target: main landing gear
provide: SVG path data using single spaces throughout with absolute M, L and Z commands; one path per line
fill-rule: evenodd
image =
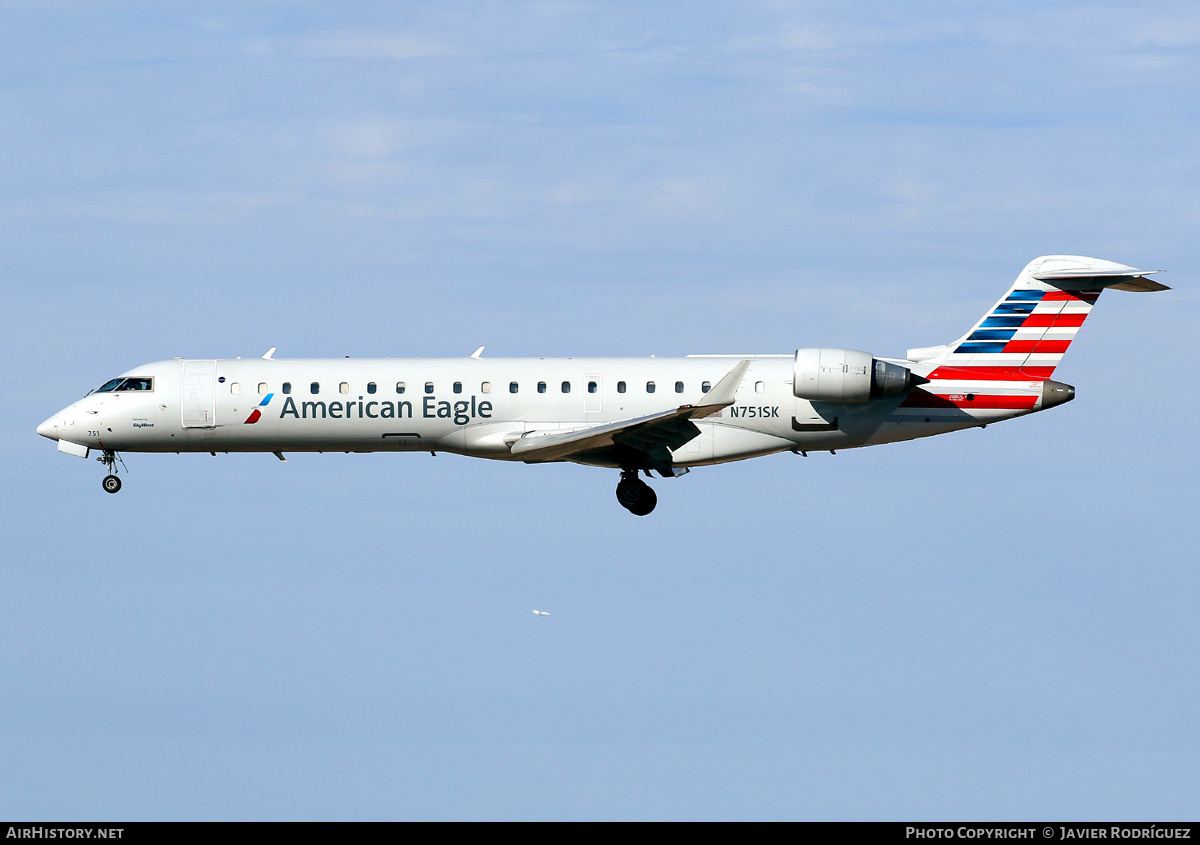
M 652 512 L 657 504 L 657 495 L 651 487 L 638 478 L 637 470 L 623 469 L 621 475 L 621 479 L 616 488 L 616 496 L 620 504 L 636 516 L 645 516 Z
M 109 473 L 104 478 L 102 482 L 103 489 L 110 494 L 114 494 L 120 491 L 122 486 L 122 482 L 116 474 L 117 470 L 117 463 L 120 462 L 121 466 L 125 466 L 118 454 L 111 450 L 105 450 L 97 459 L 105 466 Z

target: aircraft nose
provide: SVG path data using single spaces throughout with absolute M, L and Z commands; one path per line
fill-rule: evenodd
M 42 436 L 52 440 L 58 441 L 58 427 L 57 423 L 58 419 L 57 414 L 45 421 L 37 427 L 37 433 Z

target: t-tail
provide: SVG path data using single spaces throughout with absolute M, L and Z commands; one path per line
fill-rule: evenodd
M 1144 271 L 1122 264 L 1095 258 L 1069 255 L 1053 255 L 1036 258 L 1027 265 L 1004 296 L 959 340 L 942 346 L 908 350 L 908 359 L 932 367 L 926 376 L 931 382 L 904 404 L 914 407 L 970 396 L 968 407 L 1024 411 L 1040 410 L 1070 400 L 1075 395 L 1072 387 L 1051 380 L 1056 368 L 1105 288 L 1138 292 L 1162 291 L 1170 288 L 1146 277 L 1160 271 Z M 1029 391 L 1029 382 L 1043 382 L 1039 390 Z

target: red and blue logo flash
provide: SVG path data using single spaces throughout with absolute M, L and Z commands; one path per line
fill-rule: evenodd
M 261 417 L 261 409 L 267 406 L 273 397 L 274 393 L 268 393 L 251 413 L 245 421 L 244 424 L 255 424 Z

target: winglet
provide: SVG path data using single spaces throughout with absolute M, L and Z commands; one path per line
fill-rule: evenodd
M 262 354 L 262 359 L 271 360 L 273 355 L 278 347 L 272 346 L 263 356 Z
M 469 357 L 473 359 L 480 359 L 481 355 L 485 348 L 484 346 L 480 346 L 479 348 L 472 353 Z
M 706 416 L 734 403 L 737 391 L 751 363 L 749 360 L 742 360 L 737 364 L 707 393 L 696 407 L 697 411 L 706 412 L 691 415 L 695 417 Z
M 751 360 L 742 360 L 714 386 L 705 397 L 704 405 L 713 405 L 718 404 L 724 406 L 733 404 L 737 390 L 751 363 Z

